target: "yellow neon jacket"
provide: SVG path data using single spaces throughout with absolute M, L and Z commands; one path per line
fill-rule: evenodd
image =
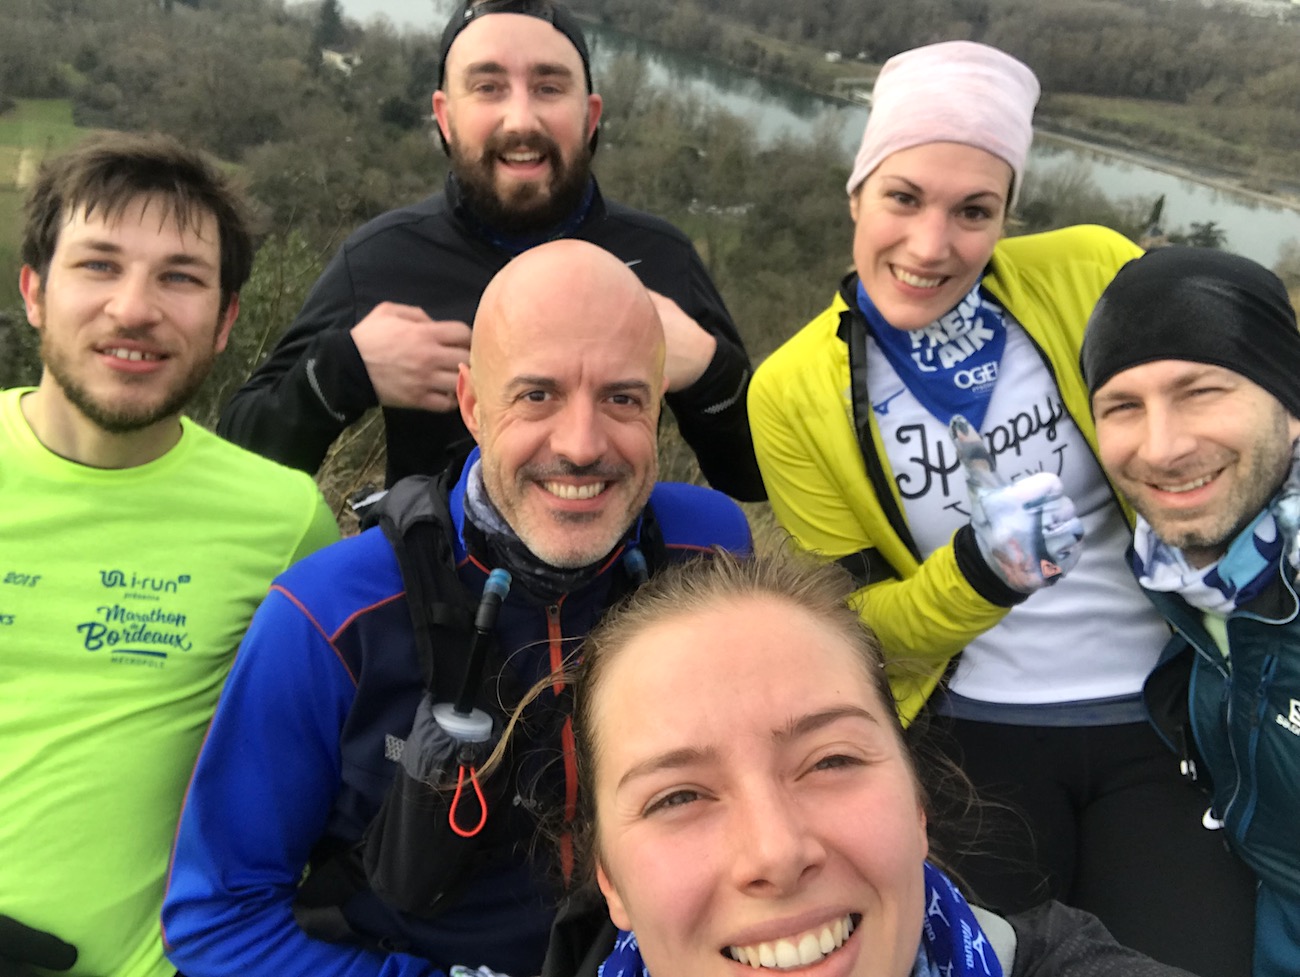
M 892 496 L 883 503 L 873 487 L 855 429 L 844 316 L 861 316 L 854 301 L 857 276 L 850 276 L 831 306 L 775 351 L 756 371 L 747 398 L 757 456 L 775 516 L 800 547 L 833 561 L 875 548 L 894 578 L 866 584 L 852 601 L 881 640 L 891 667 L 891 680 L 904 722 L 912 720 L 942 677 L 950 660 L 974 637 L 995 626 L 1010 609 L 981 597 L 960 571 L 951 541 L 921 562 L 905 525 L 902 505 L 873 414 L 867 409 L 871 451 Z M 1099 296 L 1121 266 L 1143 252 L 1119 233 L 1097 226 L 1077 226 L 1056 231 L 1002 240 L 996 247 L 982 283 L 1028 332 L 1054 376 L 1065 406 L 1095 454 L 1097 446 L 1087 393 L 1077 363 L 1086 321 Z

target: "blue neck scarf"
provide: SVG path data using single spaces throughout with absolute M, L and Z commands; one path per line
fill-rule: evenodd
M 956 307 L 923 329 L 903 330 L 891 326 L 877 310 L 859 280 L 856 299 L 871 332 L 891 366 L 918 402 L 945 426 L 957 413 L 967 418 L 977 430 L 981 428 L 993 392 L 1006 339 L 1004 311 L 982 292 L 978 282 Z
M 926 913 L 921 939 L 911 977 L 1004 977 L 1001 965 L 966 900 L 946 876 L 927 862 L 924 866 L 926 901 Z M 632 932 L 620 930 L 612 951 L 598 969 L 598 977 L 651 977 L 642 959 L 636 937 Z
M 1177 593 L 1193 607 L 1225 616 L 1258 597 L 1277 577 L 1284 557 L 1293 572 L 1300 564 L 1296 541 L 1300 534 L 1300 440 L 1294 446 L 1290 473 L 1281 490 L 1248 526 L 1231 541 L 1223 557 L 1210 566 L 1198 569 L 1189 566 L 1181 551 L 1161 541 L 1146 520 L 1138 517 L 1129 564 L 1142 587 L 1152 591 Z

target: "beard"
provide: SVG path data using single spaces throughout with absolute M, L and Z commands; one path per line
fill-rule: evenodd
M 478 156 L 472 156 L 464 152 L 454 139 L 449 145 L 451 168 L 459 184 L 463 200 L 477 219 L 496 231 L 509 235 L 527 235 L 544 231 L 560 223 L 574 213 L 583 200 L 589 182 L 592 153 L 589 142 L 581 145 L 572 158 L 566 161 L 557 143 L 541 132 L 527 136 L 492 136 Z M 539 152 L 551 165 L 550 178 L 543 183 L 527 183 L 513 186 L 504 197 L 496 184 L 496 168 L 501 154 L 522 150 Z
M 1270 503 L 1288 477 L 1293 461 L 1293 446 L 1286 413 L 1279 403 L 1269 418 L 1259 419 L 1255 438 L 1247 452 L 1243 452 L 1236 464 L 1237 471 L 1227 497 L 1217 504 L 1215 511 L 1188 525 L 1179 517 L 1140 498 L 1135 499 L 1135 507 L 1164 543 L 1181 551 L 1193 566 L 1202 567 L 1222 557 L 1232 543 Z M 1158 476 L 1166 480 L 1179 481 L 1187 477 L 1181 474 Z
M 44 368 L 58 385 L 66 399 L 93 424 L 109 434 L 127 434 L 147 428 L 170 417 L 180 414 L 197 393 L 210 373 L 217 355 L 215 349 L 195 359 L 187 371 L 156 399 L 142 402 L 124 397 L 115 402 L 105 399 L 97 399 L 77 377 L 68 359 L 57 345 L 49 340 L 49 330 L 42 330 L 40 353 Z M 131 338 L 130 330 L 119 333 L 119 338 Z M 139 385 L 143 387 L 147 378 L 141 378 Z

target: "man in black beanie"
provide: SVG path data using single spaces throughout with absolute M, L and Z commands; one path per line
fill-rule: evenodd
M 1104 293 L 1090 320 L 1080 358 L 1096 421 L 1100 458 L 1112 480 L 1140 513 L 1129 559 L 1143 589 L 1178 632 L 1145 685 L 1146 703 L 1154 725 L 1181 755 L 1181 770 L 1211 792 L 1206 828 L 1224 828 L 1226 842 L 1259 876 L 1253 977 L 1294 977 L 1300 954 L 1300 612 L 1296 594 L 1300 523 L 1300 333 L 1285 288 L 1275 275 L 1245 258 L 1213 250 L 1170 248 L 1147 254 L 1124 267 Z

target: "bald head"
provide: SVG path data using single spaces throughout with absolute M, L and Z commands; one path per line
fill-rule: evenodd
M 526 251 L 499 272 L 482 295 L 473 327 L 469 365 L 462 365 L 457 390 L 462 416 L 480 447 L 484 488 L 501 514 L 534 554 L 557 567 L 576 567 L 595 562 L 609 554 L 643 509 L 657 474 L 657 426 L 664 390 L 665 339 L 659 316 L 648 293 L 634 273 L 610 253 L 586 242 L 562 239 Z
M 533 332 L 535 341 L 556 343 L 568 349 L 586 338 L 644 353 L 661 378 L 665 349 L 661 324 L 648 293 L 634 273 L 610 252 L 583 241 L 564 239 L 533 248 L 516 257 L 494 277 L 482 295 L 474 322 L 470 362 L 474 371 L 485 358 L 495 360 L 505 353 L 511 338 Z

